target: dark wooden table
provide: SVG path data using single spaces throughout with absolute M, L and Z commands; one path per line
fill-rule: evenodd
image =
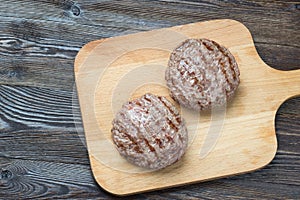
M 117 198 L 100 188 L 93 179 L 86 149 L 82 142 L 83 131 L 74 82 L 73 64 L 75 56 L 82 46 L 92 40 L 165 27 L 213 19 L 226 18 L 235 19 L 245 24 L 251 31 L 259 54 L 265 62 L 276 69 L 289 70 L 300 68 L 300 1 L 286 1 L 282 0 L 270 1 L 241 1 L 237 0 L 221 1 L 171 0 L 139 1 L 127 0 L 123 1 L 93 0 L 74 1 L 64 0 L 30 0 L 8 1 L 0 0 L 0 199 L 25 199 L 42 198 L 96 199 Z M 276 128 L 279 146 L 275 159 L 265 168 L 252 173 L 217 180 L 131 196 L 129 199 L 232 199 L 236 198 L 257 199 L 300 199 L 300 97 L 285 101 L 277 112 L 276 121 Z

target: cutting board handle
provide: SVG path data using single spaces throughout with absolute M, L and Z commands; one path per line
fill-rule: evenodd
M 284 100 L 285 100 L 289 98 L 295 97 L 300 95 L 300 69 L 298 69 L 296 70 L 285 71 L 279 70 L 274 70 L 274 74 L 273 72 L 271 76 L 273 76 L 274 80 L 274 93 L 282 98 L 283 96 Z

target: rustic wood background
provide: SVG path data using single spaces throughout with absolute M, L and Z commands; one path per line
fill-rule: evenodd
M 98 1 L 90 0 L 75 1 L 65 0 L 0 0 L 0 199 L 66 198 L 73 199 L 98 199 L 117 198 L 101 189 L 93 179 L 84 142 L 83 131 L 74 83 L 73 65 L 76 54 L 85 43 L 97 39 L 212 19 L 226 18 L 235 19 L 245 24 L 251 30 L 257 50 L 264 61 L 274 68 L 284 70 L 300 69 L 300 1 L 286 1 L 282 0 L 270 1 L 257 0 L 253 1 L 230 0 L 226 1 L 206 0 L 138 0 L 111 1 L 105 0 Z M 295 199 L 300 196 L 300 96 L 286 101 L 279 109 L 276 118 L 276 128 L 279 146 L 275 159 L 266 167 L 253 173 L 170 189 L 131 196 L 127 199 L 215 199 L 232 199 L 236 198 L 257 199 Z

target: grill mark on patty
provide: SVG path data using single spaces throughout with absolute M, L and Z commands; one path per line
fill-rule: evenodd
M 145 94 L 144 98 L 145 100 L 151 103 L 151 101 Z
M 155 138 L 156 145 L 157 143 L 159 146 L 159 148 L 163 148 L 162 142 L 159 138 Z
M 221 52 L 222 52 L 224 56 L 228 58 L 229 66 L 231 73 L 229 74 L 232 74 L 235 81 L 236 79 L 237 81 L 236 71 L 235 73 L 234 67 L 235 65 L 238 71 L 239 71 L 236 65 L 237 65 L 235 60 L 233 56 L 231 54 L 230 56 L 228 50 L 223 47 L 222 47 L 216 43 L 218 48 L 220 51 Z M 233 84 L 237 84 L 234 82 L 229 82 L 228 80 L 228 84 L 229 83 L 231 88 L 235 88 L 233 86 Z M 239 82 L 238 80 L 237 82 Z
M 173 118 L 175 117 L 175 113 L 174 112 L 170 107 L 170 106 L 167 105 L 164 101 L 162 97 L 158 97 L 158 99 L 160 102 L 161 103 L 167 108 L 172 115 L 171 117 Z M 177 127 L 172 120 L 173 119 L 169 119 L 167 116 L 166 119 L 166 120 L 170 127 L 174 130 L 176 131 L 174 132 L 178 132 L 178 128 Z M 177 121 L 176 117 L 175 120 L 176 120 L 178 124 L 180 124 L 179 121 Z
M 226 55 L 228 59 L 229 65 L 230 70 L 233 78 L 232 82 L 230 82 L 231 84 L 231 88 L 234 83 L 235 85 L 236 78 L 236 74 L 234 68 L 233 62 L 232 59 L 235 59 L 233 57 L 228 55 L 228 52 L 226 52 Z
M 199 39 L 198 41 L 201 45 L 201 43 L 210 51 L 214 51 L 214 48 L 211 47 L 211 44 L 208 44 L 209 41 L 201 39 Z
M 125 136 L 126 137 L 131 141 L 133 145 L 134 145 L 138 147 L 134 147 L 133 150 L 134 150 L 138 153 L 143 153 L 142 149 L 141 151 L 140 143 L 139 145 L 136 139 L 129 134 L 128 134 L 124 128 L 123 126 L 121 129 L 122 130 L 119 130 L 121 134 L 124 134 Z M 141 133 L 138 126 L 130 119 L 129 119 L 122 113 L 119 114 L 121 115 L 123 120 L 121 121 L 124 121 L 128 123 L 130 123 L 131 127 L 135 128 L 137 135 L 137 136 L 141 135 Z M 118 141 L 117 143 L 119 143 Z
M 136 101 L 136 105 L 141 106 L 143 105 L 138 101 Z
M 126 137 L 129 139 L 134 146 L 138 146 L 137 141 L 134 141 L 136 140 L 127 133 L 126 132 L 122 132 L 125 136 Z M 135 148 L 136 147 L 132 148 L 137 152 Z
M 166 134 L 166 137 L 168 141 L 173 142 L 174 141 L 172 137 L 168 134 Z
M 175 113 L 170 104 L 170 103 L 167 102 L 167 99 L 163 98 L 159 98 L 162 103 L 163 103 L 166 108 L 168 108 L 168 109 L 171 113 L 173 118 L 175 118 L 175 119 L 179 125 L 180 124 L 182 123 L 182 119 L 179 115 L 179 113 Z
M 148 147 L 151 152 L 155 152 L 155 148 L 154 147 L 150 145 L 149 141 L 145 138 L 144 139 L 146 146 L 148 146 Z
M 230 57 L 229 61 L 231 69 L 234 73 L 233 72 L 233 77 L 234 81 L 238 82 L 239 84 L 239 78 L 238 80 L 239 72 L 239 71 L 236 65 L 237 65 L 236 62 L 235 58 L 231 55 L 229 55 L 229 59 Z M 233 69 L 236 68 L 238 72 L 238 73 L 237 75 L 236 71 Z M 234 62 L 231 61 L 234 60 Z
M 170 108 L 171 107 L 167 105 L 162 98 L 163 97 L 158 97 L 159 101 L 167 108 L 172 115 L 172 116 L 176 116 L 175 115 L 174 111 Z
M 178 129 L 174 123 L 168 118 L 166 118 L 166 120 L 170 127 L 174 130 L 176 131 L 174 132 L 178 132 Z
M 160 104 L 161 104 L 168 108 L 169 110 L 169 107 L 164 104 L 161 99 L 163 99 L 163 97 L 158 96 L 157 99 L 153 99 L 153 101 L 151 101 L 151 107 L 155 108 L 156 112 L 158 112 L 162 114 L 162 116 L 164 116 L 167 114 L 161 110 L 159 110 L 157 106 Z M 150 135 L 152 136 L 153 142 L 154 140 L 157 144 L 157 140 L 159 140 L 156 136 L 155 134 Z M 150 128 L 148 131 L 149 133 L 153 131 L 153 130 L 152 128 L 150 132 Z M 156 156 L 158 156 L 157 152 L 155 151 Z M 161 142 L 160 140 L 160 145 L 162 145 Z M 148 145 L 148 144 L 150 145 L 149 143 L 145 145 L 149 146 Z M 149 141 L 148 139 L 147 142 L 150 142 Z
M 206 76 L 203 76 L 203 80 L 199 82 L 201 83 L 198 85 L 202 86 L 198 88 L 198 91 L 202 94 L 202 98 L 204 95 L 205 97 L 209 103 L 211 102 L 210 95 L 205 95 L 204 91 L 208 89 L 205 87 L 206 83 L 210 82 L 211 81 L 207 79 Z M 197 40 L 200 44 L 202 43 L 207 50 L 211 52 L 213 52 L 216 50 L 211 46 L 214 45 L 210 42 L 213 42 L 206 39 L 199 39 Z M 201 57 L 203 60 L 204 64 L 210 68 L 212 68 L 213 67 L 209 65 L 208 60 L 205 59 L 204 61 L 203 57 L 204 58 L 206 57 L 202 54 L 201 53 Z M 201 102 L 202 101 L 198 101 L 198 105 L 202 105 L 201 108 L 205 108 L 204 107 Z M 203 72 L 203 69 L 199 71 L 201 72 L 199 73 L 206 74 L 205 72 L 206 68 Z M 214 76 L 216 74 L 215 70 L 214 72 Z
M 223 61 L 224 59 L 223 58 L 219 60 L 219 64 L 221 65 L 221 70 L 225 78 L 226 82 L 230 87 L 230 88 L 234 88 L 233 83 L 230 82 L 226 71 L 225 68 L 224 61 Z M 222 47 L 217 43 L 213 41 L 212 41 L 213 43 L 222 54 L 223 56 L 228 58 L 228 60 L 230 60 L 230 63 L 231 61 L 229 57 Z M 228 92 L 225 88 L 225 90 L 227 96 Z M 232 72 L 231 64 L 230 65 L 230 69 Z M 235 73 L 234 70 L 233 73 Z

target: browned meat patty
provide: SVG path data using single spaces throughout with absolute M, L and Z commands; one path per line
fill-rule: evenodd
M 179 45 L 171 54 L 165 76 L 171 95 L 177 102 L 184 106 L 198 111 L 208 109 L 214 106 L 224 105 L 234 94 L 240 82 L 239 76 L 240 74 L 236 60 L 230 52 L 224 47 L 211 40 L 205 39 L 188 39 Z

